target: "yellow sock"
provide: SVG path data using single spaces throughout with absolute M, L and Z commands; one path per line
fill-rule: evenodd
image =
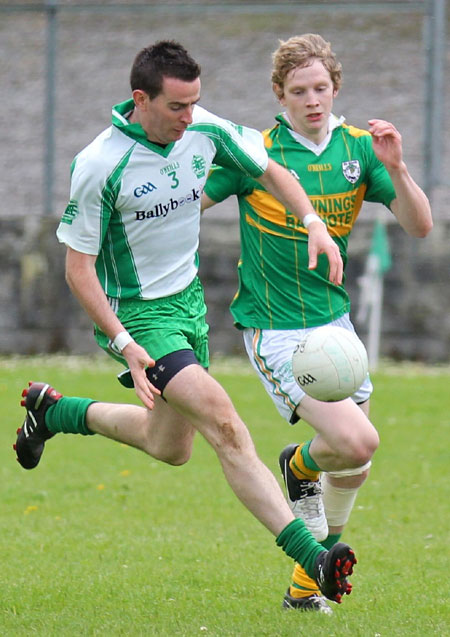
M 297 598 L 308 597 L 314 594 L 320 594 L 320 591 L 315 581 L 308 576 L 303 568 L 296 562 L 292 577 L 292 582 L 289 589 L 289 593 L 292 597 Z
M 301 451 L 301 450 L 305 443 L 301 443 L 297 448 L 289 463 L 290 468 L 293 473 L 298 479 L 303 480 L 317 481 L 319 477 L 320 472 L 310 469 L 305 465 Z

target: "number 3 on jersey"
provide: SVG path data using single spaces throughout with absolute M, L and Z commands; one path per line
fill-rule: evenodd
M 173 178 L 172 179 L 172 181 L 171 188 L 173 189 L 177 188 L 179 184 L 179 181 L 176 175 L 176 171 L 174 171 L 167 173 L 169 177 Z

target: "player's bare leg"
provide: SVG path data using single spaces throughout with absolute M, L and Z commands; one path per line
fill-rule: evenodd
M 323 482 L 324 499 L 327 518 L 329 521 L 329 536 L 334 537 L 340 537 L 349 518 L 359 489 L 368 477 L 370 470 L 370 462 L 359 471 L 350 471 L 332 472 L 325 475 Z M 358 406 L 367 418 L 369 417 L 370 401 L 368 400 Z
M 379 437 L 376 430 L 362 409 L 350 399 L 332 403 L 319 402 L 306 395 L 297 408 L 298 415 L 313 427 L 317 433 L 310 446 L 310 453 L 317 465 L 324 471 L 336 471 L 363 466 L 371 459 L 379 444 Z
M 322 521 L 327 529 L 325 536 L 319 538 L 325 548 L 329 550 L 338 542 L 351 513 L 359 488 L 368 476 L 370 465 L 370 459 L 365 465 L 350 469 L 333 471 L 322 475 L 321 487 L 315 494 L 300 494 L 301 499 L 296 502 L 295 495 L 288 495 L 288 500 L 294 513 L 299 515 L 313 532 L 318 528 L 322 531 Z M 357 416 L 356 423 L 362 423 L 362 435 L 357 442 L 362 450 L 366 444 L 366 453 L 370 454 L 370 444 L 377 443 L 378 435 L 372 436 L 373 432 L 371 427 L 367 428 L 369 408 L 369 400 L 358 407 L 350 400 L 332 404 L 323 404 L 306 397 L 301 404 L 306 403 L 306 409 L 302 410 L 298 407 L 298 413 L 310 420 L 320 434 L 314 438 L 309 447 L 309 451 L 319 449 L 319 453 L 325 449 L 328 461 L 333 454 L 328 451 L 329 443 L 336 444 L 336 439 L 329 435 L 328 418 L 332 416 L 344 419 Z M 309 577 L 300 565 L 296 564 L 292 575 L 292 579 L 283 601 L 283 607 L 301 610 L 318 610 L 323 613 L 328 607 L 318 598 L 317 583 Z M 296 477 L 289 468 L 289 462 L 299 445 L 289 445 L 280 454 L 280 464 L 287 488 L 290 480 L 291 491 L 297 493 L 296 482 L 300 485 L 306 480 L 299 480 L 304 476 L 300 473 Z M 334 434 L 338 436 L 340 445 L 348 435 L 345 420 L 341 420 L 341 425 Z M 352 462 L 356 459 L 365 459 L 355 453 L 357 446 L 353 446 L 347 453 L 348 462 Z M 321 513 L 319 517 L 310 520 L 307 515 L 311 515 L 320 508 Z M 321 507 L 314 501 L 319 498 Z M 358 432 L 356 428 L 355 433 L 358 439 Z M 309 470 L 303 466 L 304 471 Z
M 310 577 L 314 578 L 322 592 L 330 599 L 340 602 L 342 595 L 351 593 L 351 585 L 347 580 L 357 560 L 349 546 L 340 543 L 328 551 L 315 541 L 301 520 L 294 518 L 273 475 L 258 458 L 248 430 L 240 419 L 224 389 L 198 365 L 191 365 L 178 372 L 167 385 L 165 395 L 176 411 L 181 412 L 172 430 L 184 431 L 189 445 L 181 445 L 189 451 L 194 432 L 184 426 L 188 420 L 210 443 L 216 451 L 229 484 L 237 496 L 255 517 L 275 535 L 277 543 L 287 555 L 303 565 Z M 15 447 L 19 462 L 26 469 L 32 469 L 39 463 L 47 440 L 59 432 L 91 435 L 97 431 L 115 439 L 142 448 L 149 439 L 145 434 L 146 427 L 157 427 L 157 423 L 149 423 L 147 410 L 131 405 L 96 403 L 89 398 L 64 397 L 46 383 L 30 383 L 30 387 L 24 390 L 22 403 L 26 410 L 24 425 L 19 429 Z M 171 463 L 181 462 L 180 450 L 173 456 L 164 447 L 170 441 L 167 436 L 163 443 L 161 438 L 157 447 L 147 446 L 147 450 L 159 448 L 159 456 L 166 455 Z M 162 403 L 159 409 L 170 413 Z M 170 429 L 170 416 L 165 424 Z
M 169 404 L 186 417 L 214 448 L 222 465 L 226 478 L 236 495 L 243 503 L 259 520 L 265 526 L 276 535 L 293 519 L 292 515 L 276 479 L 258 457 L 252 440 L 246 427 L 238 415 L 224 389 L 204 370 L 199 366 L 189 366 L 180 371 L 167 385 L 164 395 Z
M 154 409 L 150 411 L 138 406 L 94 403 L 87 410 L 87 425 L 94 432 L 141 449 L 153 457 L 174 464 L 179 464 L 189 458 L 195 431 L 199 431 L 214 448 L 222 465 L 226 477 L 235 494 L 254 515 L 271 531 L 276 535 L 294 518 L 274 476 L 259 459 L 247 429 L 240 419 L 224 389 L 199 365 L 190 365 L 181 370 L 169 382 L 164 391 L 166 402 L 156 396 Z
M 158 397 L 153 411 L 136 405 L 95 402 L 84 399 L 63 397 L 44 383 L 33 383 L 29 389 L 24 390 L 25 400 L 21 402 L 27 408 L 27 417 L 16 442 L 18 458 L 24 468 L 34 468 L 40 460 L 46 440 L 59 431 L 85 434 L 96 433 L 140 449 L 155 458 L 174 464 L 186 462 L 190 455 L 195 431 L 198 430 L 215 449 L 231 488 L 247 508 L 276 536 L 294 519 L 275 477 L 259 459 L 247 428 L 239 417 L 224 389 L 200 365 L 189 365 L 177 373 L 168 383 L 164 392 L 166 402 Z M 28 450 L 30 433 L 37 441 L 32 443 L 36 457 L 26 465 L 22 460 Z M 53 413 L 49 430 L 46 423 L 47 410 L 53 406 L 60 410 L 59 417 Z M 38 420 L 38 430 L 33 424 Z
M 257 456 L 249 432 L 235 411 L 228 396 L 220 385 L 200 368 L 193 367 L 182 369 L 166 388 L 165 397 L 191 421 L 215 449 L 223 468 L 226 478 L 237 496 L 254 515 L 270 530 L 277 536 L 277 543 L 286 550 L 282 537 L 292 524 L 288 522 L 280 534 L 279 528 L 288 520 L 286 502 L 275 478 Z M 353 552 L 347 545 L 339 543 L 329 552 L 320 552 L 315 562 L 314 578 L 320 590 L 327 598 L 340 603 L 343 595 L 350 594 L 352 587 L 347 578 L 352 572 L 356 559 Z M 329 610 L 321 598 L 313 602 L 323 613 Z M 280 519 L 284 520 L 280 526 Z
M 306 396 L 297 409 L 298 415 L 308 420 L 318 433 L 310 443 L 306 457 L 313 463 L 315 469 L 328 471 L 322 477 L 322 486 L 326 517 L 330 535 L 339 535 L 349 517 L 359 488 L 367 477 L 370 466 L 370 460 L 379 442 L 378 434 L 368 418 L 369 400 L 358 406 L 350 399 L 336 403 L 321 403 Z M 304 461 L 298 452 L 304 449 L 298 449 L 294 458 L 299 458 L 299 465 Z M 340 462 L 335 461 L 338 454 L 342 454 Z M 293 478 L 303 478 L 300 473 Z M 290 465 L 296 473 L 296 465 Z M 307 464 L 302 469 L 308 471 Z M 295 503 L 290 506 L 292 510 Z
M 143 451 L 154 458 L 172 465 L 181 465 L 188 461 L 191 455 L 193 440 L 196 432 L 195 428 L 160 397 L 155 396 L 155 405 L 152 411 L 137 405 L 124 404 L 92 403 L 87 412 L 87 422 L 89 427 L 93 432 L 134 447 Z

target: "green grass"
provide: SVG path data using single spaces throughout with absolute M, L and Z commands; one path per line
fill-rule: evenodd
M 11 446 L 24 413 L 18 399 L 28 379 L 49 381 L 64 393 L 92 396 L 101 400 L 136 402 L 133 393 L 122 388 L 113 377 L 119 369 L 102 359 L 57 358 L 0 360 L 0 465 L 2 513 L 0 517 L 0 635 L 85 636 L 181 636 L 372 637 L 450 635 L 449 594 L 449 503 L 448 481 L 449 417 L 448 406 L 450 370 L 401 367 L 386 368 L 374 375 L 376 389 L 372 402 L 372 419 L 382 434 L 370 479 L 361 491 L 344 538 L 355 547 L 359 562 L 353 578 L 354 591 L 330 617 L 281 611 L 280 604 L 291 573 L 291 562 L 276 546 L 273 537 L 239 504 L 224 479 L 214 453 L 200 437 L 196 439 L 193 457 L 187 465 L 173 469 L 133 449 L 101 438 L 59 435 L 48 443 L 43 461 L 36 470 L 27 472 L 18 467 Z M 252 432 L 260 456 L 277 475 L 277 454 L 286 443 L 309 438 L 312 431 L 303 423 L 291 428 L 280 418 L 248 365 L 247 361 L 213 364 L 213 373 L 224 384 Z

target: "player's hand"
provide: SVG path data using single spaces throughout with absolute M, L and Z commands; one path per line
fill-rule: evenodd
M 318 222 L 312 222 L 308 228 L 308 252 L 309 258 L 308 269 L 315 269 L 317 265 L 318 254 L 326 254 L 329 262 L 329 281 L 337 285 L 341 285 L 343 276 L 343 263 L 338 246 L 331 238 L 324 223 Z
M 154 406 L 154 394 L 160 395 L 161 393 L 149 380 L 146 373 L 146 368 L 155 366 L 155 361 L 148 354 L 144 348 L 143 348 L 134 341 L 132 341 L 123 349 L 122 353 L 126 359 L 133 379 L 136 393 L 138 397 L 144 405 L 146 407 L 151 410 Z
M 397 170 L 402 167 L 403 162 L 402 145 L 402 136 L 392 123 L 378 119 L 372 119 L 368 121 L 369 127 L 369 131 L 372 136 L 372 143 L 374 152 L 378 159 L 385 165 L 388 170 Z

